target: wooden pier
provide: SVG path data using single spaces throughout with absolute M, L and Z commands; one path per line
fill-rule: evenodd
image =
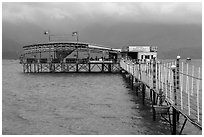
M 196 68 L 192 68 L 191 76 L 189 73 L 189 65 L 184 73 L 184 64 L 180 60 L 179 56 L 175 61 L 169 62 L 158 62 L 156 55 L 157 49 L 145 47 L 145 51 L 148 50 L 152 53 L 143 52 L 140 53 L 128 52 L 126 48 L 124 52 L 120 49 L 114 49 L 88 43 L 77 42 L 76 42 L 53 42 L 36 44 L 23 47 L 24 52 L 21 56 L 20 61 L 22 65 L 24 73 L 95 73 L 93 72 L 102 73 L 110 73 L 121 72 L 128 80 L 133 90 L 137 95 L 141 94 L 142 98 L 142 103 L 145 104 L 145 102 L 150 101 L 152 108 L 152 115 L 154 122 L 157 118 L 158 114 L 167 122 L 169 123 L 172 134 L 181 134 L 186 124 L 187 120 L 202 130 L 202 98 L 200 97 L 200 93 L 202 82 L 200 68 L 197 70 L 198 74 L 196 77 L 194 72 Z M 178 123 L 181 116 L 183 116 L 185 120 L 179 130 Z M 136 55 L 141 57 L 138 59 L 133 59 Z
M 197 69 L 198 73 L 196 78 L 194 72 L 192 70 L 191 74 L 194 74 L 194 77 L 188 73 L 188 63 L 187 66 L 187 72 L 184 72 L 183 62 L 180 62 L 180 58 L 179 56 L 175 61 L 167 62 L 162 63 L 157 60 L 153 59 L 148 62 L 144 63 L 137 63 L 133 60 L 121 59 L 120 64 L 124 74 L 128 76 L 129 82 L 132 87 L 137 86 L 134 88 L 137 96 L 140 91 L 143 100 L 143 104 L 145 104 L 145 101 L 150 101 L 152 105 L 152 117 L 155 122 L 157 115 L 160 115 L 163 119 L 169 123 L 172 134 L 181 134 L 184 128 L 187 121 L 188 121 L 197 127 L 202 131 L 202 97 L 200 96 L 202 88 L 200 84 L 202 83 L 202 79 L 200 77 L 200 68 Z M 181 116 L 185 119 L 182 125 L 178 123 Z M 192 84 L 192 87 L 188 86 Z
M 100 72 L 104 73 L 109 72 L 107 73 L 114 72 L 119 72 L 120 70 L 119 62 L 120 54 L 118 49 L 107 48 L 100 46 L 87 43 L 73 42 L 50 42 L 48 43 L 43 43 L 26 46 L 22 47 L 24 48 L 24 54 L 22 54 L 21 58 L 21 62 L 23 65 L 23 72 L 28 73 L 32 73 L 53 72 L 51 73 L 60 72 L 90 72 Z
M 120 71 L 120 68 L 119 63 L 114 63 L 110 61 L 106 61 L 102 62 L 98 61 L 93 61 L 95 62 L 89 61 L 91 62 L 83 63 L 63 63 L 65 62 L 61 63 L 23 63 L 23 72 L 28 73 L 65 73 L 70 73 L 68 72 L 74 73 L 74 72 L 78 73 L 82 72 L 83 73 L 92 73 L 96 72 L 107 73 L 116 73 Z

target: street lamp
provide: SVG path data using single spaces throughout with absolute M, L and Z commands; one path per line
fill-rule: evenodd
M 79 42 L 78 36 L 78 32 L 72 32 L 72 36 L 76 36 L 77 44 L 77 62 L 78 60 L 78 40 Z
M 50 30 L 46 31 L 45 30 L 44 35 L 48 35 L 49 41 L 50 43 L 50 31 L 48 31 Z

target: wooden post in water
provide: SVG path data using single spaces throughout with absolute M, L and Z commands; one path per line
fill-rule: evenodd
M 132 89 L 134 89 L 134 63 L 132 63 L 133 67 L 132 65 L 132 71 L 133 69 L 132 74 Z
M 101 70 L 103 74 L 104 71 L 104 63 L 102 61 L 102 69 Z
M 153 90 L 150 91 L 154 92 L 151 94 L 153 95 L 152 98 L 152 103 L 153 117 L 154 122 L 156 119 L 156 113 L 154 107 L 153 109 L 153 105 L 156 105 L 156 60 L 154 57 L 153 62 Z
M 40 69 L 41 73 L 43 70 L 42 66 L 43 68 L 43 66 L 41 62 L 40 63 Z
M 179 92 L 180 88 L 180 76 L 179 72 L 180 70 L 179 65 L 180 61 L 179 63 L 180 57 L 181 56 L 177 56 L 176 65 L 176 91 Z M 177 113 L 177 121 L 179 121 L 179 113 Z
M 89 72 L 91 72 L 91 65 L 89 61 L 88 66 Z
M 143 106 L 145 103 L 145 98 L 146 86 L 143 82 L 142 85 L 142 100 Z
M 108 72 L 111 72 L 112 70 L 111 63 L 109 63 L 108 66 Z
M 138 81 L 139 83 L 138 79 L 135 79 L 136 85 L 135 89 L 136 93 L 136 96 L 138 96 L 138 91 L 139 88 L 138 83 L 139 85 Z
M 36 72 L 36 56 L 34 56 L 34 72 Z
M 39 74 L 39 59 L 37 59 L 37 71 Z
M 153 94 L 153 105 L 156 105 L 156 61 L 154 58 L 153 63 L 153 91 L 154 89 Z
M 131 85 L 132 91 L 134 88 L 134 77 L 135 76 L 131 75 Z
M 127 63 L 128 64 L 127 73 L 130 74 L 130 65 L 131 64 Z M 128 83 L 130 83 L 130 76 L 128 76 Z
M 32 71 L 32 63 L 29 64 L 30 70 L 29 72 L 31 73 Z
M 23 71 L 25 74 L 25 63 L 23 61 Z
M 79 71 L 78 66 L 78 61 L 77 59 L 76 66 L 76 72 L 78 72 Z
M 172 121 L 173 127 L 172 134 L 175 135 L 176 135 L 177 121 L 177 113 L 178 113 L 175 107 L 177 106 L 177 98 L 176 89 L 177 91 L 176 82 L 176 66 L 174 65 L 172 65 L 171 68 L 173 72 L 173 80 L 174 94 L 174 102 L 173 113 L 173 117 Z

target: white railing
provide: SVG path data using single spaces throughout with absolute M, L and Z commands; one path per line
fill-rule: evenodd
M 200 124 L 202 121 L 202 89 L 201 68 L 196 66 L 192 65 L 188 62 L 178 61 L 173 60 L 169 62 L 161 61 L 160 61 L 156 63 L 156 90 L 157 94 L 161 89 L 164 94 L 167 100 L 172 104 L 176 104 L 177 109 L 178 108 L 187 115 L 191 117 L 192 119 L 196 119 Z M 135 61 L 121 59 L 123 60 L 120 61 L 120 66 L 126 71 L 130 73 L 135 78 L 141 81 L 147 85 L 151 88 L 153 88 L 153 63 L 151 62 L 140 64 L 133 62 Z M 178 72 L 176 67 L 174 72 L 173 70 L 172 72 L 172 65 L 179 67 L 179 71 Z M 176 99 L 175 101 L 175 97 L 176 95 Z M 174 79 L 177 78 L 179 79 Z

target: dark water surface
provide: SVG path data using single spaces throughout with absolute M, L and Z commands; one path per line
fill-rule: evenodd
M 2 112 L 2 134 L 28 134 L 26 135 L 35 134 L 51 134 L 55 135 L 60 134 L 76 134 L 80 135 L 85 134 L 113 134 L 117 135 L 122 134 L 133 134 L 137 135 L 142 134 L 170 134 L 169 125 L 160 121 L 153 121 L 151 110 L 148 106 L 143 106 L 141 100 L 133 94 L 120 74 L 67 74 L 63 73 L 53 74 L 48 73 L 46 74 L 28 74 L 22 73 L 22 66 L 18 64 L 18 61 L 14 60 L 3 60 L 2 65 Z

